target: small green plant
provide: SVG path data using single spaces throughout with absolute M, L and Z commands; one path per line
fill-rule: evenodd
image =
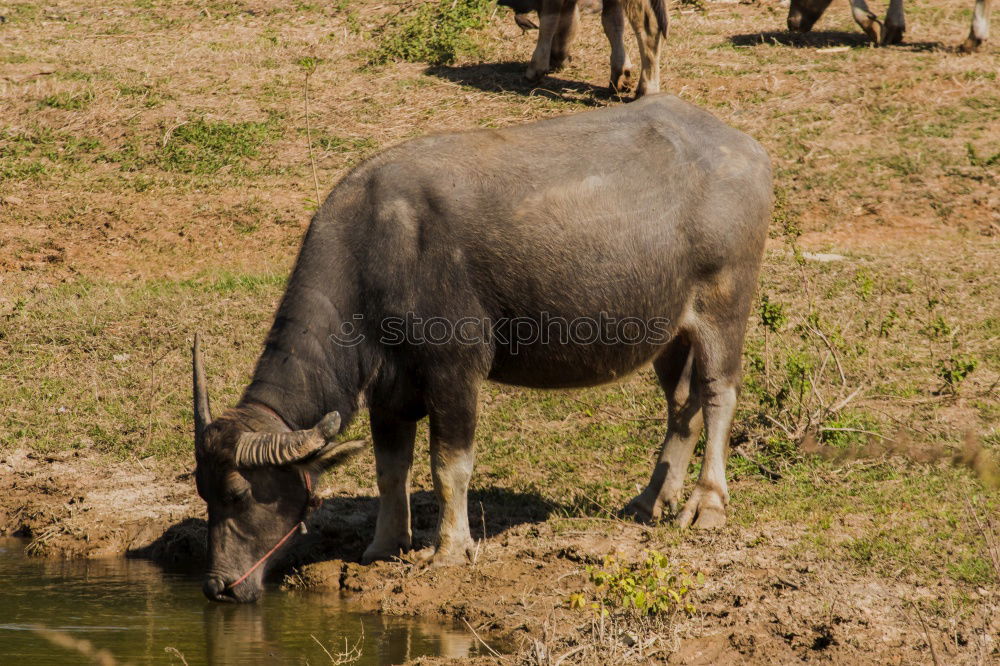
M 306 57 L 301 57 L 296 60 L 296 65 L 302 69 L 308 75 L 312 75 L 318 67 L 323 61 L 323 59 L 312 56 L 304 56 Z
M 869 273 L 863 270 L 858 270 L 855 275 L 855 284 L 858 297 L 863 301 L 868 301 L 872 295 L 875 289 L 875 280 Z
M 784 307 L 779 303 L 772 303 L 766 293 L 761 296 L 759 311 L 762 324 L 770 332 L 777 333 L 787 321 L 787 317 L 784 313 Z
M 366 65 L 381 65 L 393 61 L 424 62 L 437 65 L 452 63 L 460 54 L 476 52 L 476 45 L 468 33 L 485 27 L 489 17 L 490 0 L 441 0 L 420 5 L 415 13 L 395 17 L 374 32 L 373 36 L 379 40 L 379 46 L 369 52 Z
M 879 325 L 878 334 L 880 338 L 888 338 L 892 329 L 896 326 L 899 320 L 899 314 L 894 308 L 890 308 L 889 310 L 882 319 Z
M 588 607 L 602 613 L 619 610 L 643 616 L 655 616 L 668 615 L 681 611 L 692 615 L 696 610 L 690 599 L 692 589 L 703 584 L 704 576 L 700 573 L 692 574 L 683 566 L 673 567 L 666 555 L 650 549 L 642 561 L 631 563 L 624 562 L 615 556 L 607 556 L 601 567 L 588 566 L 586 570 L 590 581 L 596 588 L 596 599 L 588 604 L 587 598 L 581 593 L 571 594 L 567 601 L 570 607 L 580 609 Z
M 976 359 L 968 356 L 960 355 L 952 355 L 948 359 L 939 361 L 937 368 L 938 376 L 944 380 L 946 386 L 952 393 L 956 392 L 958 387 L 976 368 L 978 364 Z
M 929 338 L 944 338 L 948 336 L 953 332 L 949 324 L 940 316 L 938 316 L 926 325 L 921 331 Z

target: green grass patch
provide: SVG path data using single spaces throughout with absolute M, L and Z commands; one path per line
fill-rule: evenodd
M 367 53 L 366 61 L 367 65 L 380 65 L 394 61 L 423 62 L 431 64 L 450 64 L 460 56 L 477 54 L 481 51 L 470 33 L 484 28 L 488 21 L 492 4 L 489 0 L 440 0 L 419 5 L 415 12 L 401 14 L 391 19 L 373 34 L 379 45 Z
M 0 175 L 5 180 L 16 181 L 37 179 L 47 174 L 64 173 L 69 170 L 80 170 L 97 156 L 102 144 L 96 137 L 78 136 L 53 130 L 43 126 L 37 126 L 26 130 L 0 129 Z
M 283 130 L 277 118 L 272 116 L 265 122 L 241 122 L 211 121 L 201 118 L 182 124 L 173 130 L 157 156 L 157 164 L 164 170 L 196 175 L 211 175 L 227 167 L 238 172 L 244 171 L 245 159 L 259 157 L 261 148 L 281 136 Z
M 88 108 L 95 98 L 95 93 L 90 88 L 85 90 L 73 92 L 61 92 L 50 95 L 43 98 L 39 101 L 39 107 L 46 107 L 70 111 L 80 111 Z
M 5 405 L 0 420 L 0 450 L 23 448 L 45 451 L 80 448 L 129 459 L 153 455 L 170 458 L 190 455 L 190 342 L 195 330 L 204 333 L 212 397 L 218 406 L 233 404 L 246 383 L 285 282 L 284 275 L 221 273 L 180 281 L 161 280 L 124 284 L 79 280 L 27 295 L 0 316 L 0 404 Z

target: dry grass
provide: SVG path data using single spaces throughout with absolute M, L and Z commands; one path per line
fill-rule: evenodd
M 223 378 L 220 400 L 237 392 L 278 292 L 284 275 L 315 200 L 315 180 L 324 189 L 366 154 L 414 135 L 446 129 L 501 126 L 614 102 L 597 86 L 605 77 L 606 46 L 595 16 L 586 15 L 573 67 L 531 89 L 519 77 L 532 44 L 501 11 L 484 31 L 474 33 L 481 56 L 438 68 L 408 63 L 363 69 L 369 34 L 401 11 L 390 5 L 318 6 L 278 2 L 264 8 L 242 2 L 177 6 L 147 1 L 103 4 L 97 12 L 62 3 L 39 9 L 18 5 L 5 12 L 0 152 L 0 238 L 7 356 L 0 356 L 12 408 L 6 444 L 81 445 L 149 453 L 177 447 L 186 428 L 182 377 L 187 336 L 214 318 L 219 337 L 214 376 Z M 937 40 L 962 33 L 965 12 L 927 2 L 911 11 L 909 46 L 878 50 L 865 47 L 846 15 L 832 12 L 820 27 L 831 32 L 793 39 L 771 31 L 782 23 L 780 6 L 708 4 L 703 11 L 675 7 L 663 87 L 706 107 L 765 143 L 775 159 L 780 206 L 762 289 L 790 315 L 761 354 L 779 372 L 788 351 L 816 356 L 813 381 L 808 426 L 852 428 L 821 412 L 864 388 L 837 412 L 864 406 L 887 436 L 894 419 L 919 434 L 956 439 L 969 427 L 995 438 L 998 322 L 986 305 L 996 299 L 997 156 L 1000 152 L 996 46 L 969 57 L 949 52 Z M 934 397 L 938 372 L 954 356 L 979 363 L 958 396 Z M 796 265 L 788 243 L 807 249 L 834 249 L 848 256 L 843 263 Z M 772 413 L 768 428 L 801 436 L 803 423 Z M 948 328 L 935 339 L 917 332 L 939 316 Z M 821 317 L 807 341 L 792 340 L 811 315 Z M 842 346 L 871 346 L 861 354 L 838 348 L 823 366 L 830 338 Z M 884 340 L 871 335 L 890 313 L 895 317 Z M 301 104 L 309 75 L 309 115 Z M 755 321 L 750 349 L 764 333 Z M 847 51 L 822 50 L 833 43 L 849 45 Z

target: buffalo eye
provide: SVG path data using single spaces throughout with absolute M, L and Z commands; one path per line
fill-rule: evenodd
M 234 472 L 229 474 L 226 478 L 224 487 L 223 502 L 229 505 L 234 505 L 243 504 L 249 500 L 251 496 L 251 485 L 239 474 Z
M 227 505 L 241 505 L 246 503 L 251 497 L 251 490 L 249 486 L 242 488 L 235 488 L 230 490 L 225 494 L 224 501 Z

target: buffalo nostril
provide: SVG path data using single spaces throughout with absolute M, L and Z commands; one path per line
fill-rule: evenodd
M 233 599 L 222 579 L 214 576 L 206 578 L 203 587 L 203 592 L 208 599 L 212 601 L 232 601 Z

